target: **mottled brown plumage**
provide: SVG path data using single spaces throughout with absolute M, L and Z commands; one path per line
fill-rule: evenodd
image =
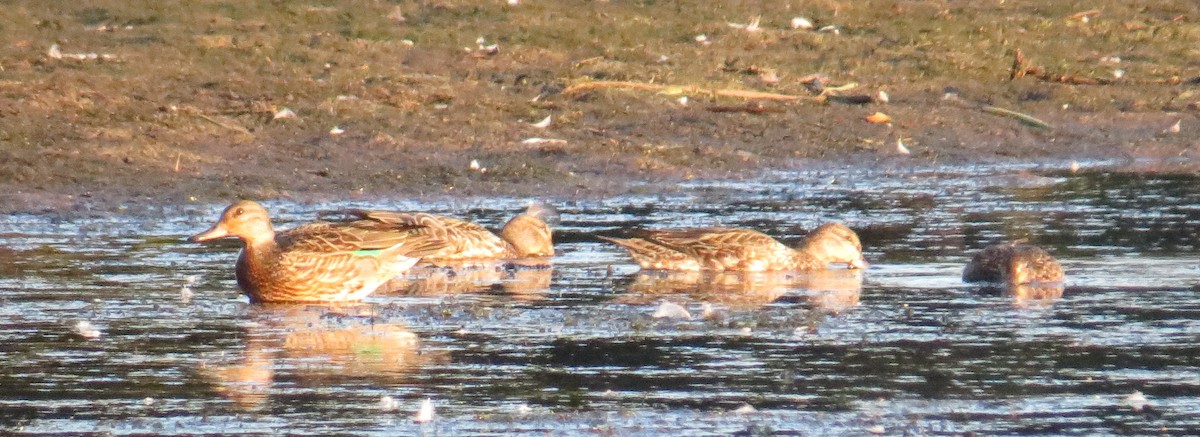
M 423 213 L 406 213 L 382 211 L 352 210 L 350 214 L 359 218 L 400 225 L 416 225 L 422 228 L 409 232 L 410 235 L 436 239 L 445 242 L 445 246 L 436 252 L 426 255 L 424 259 L 431 262 L 542 257 L 550 257 L 554 255 L 550 228 L 544 221 L 528 213 L 519 214 L 507 222 L 498 235 L 479 225 L 460 219 Z
M 779 271 L 806 271 L 826 269 L 830 263 L 847 263 L 852 269 L 866 266 L 858 236 L 849 228 L 839 223 L 827 223 L 810 233 L 798 249 L 791 248 L 760 232 L 748 229 L 722 228 L 708 228 L 647 231 L 639 237 L 626 239 L 606 237 L 599 237 L 624 247 L 643 269 L 658 270 Z
M 226 208 L 218 222 L 212 228 L 189 238 L 196 243 L 226 237 L 236 237 L 245 244 L 236 264 L 236 276 L 239 285 L 253 302 L 327 302 L 360 300 L 393 277 L 406 271 L 423 256 L 443 249 L 444 243 L 434 238 L 419 233 L 420 227 L 365 220 L 342 223 L 316 223 L 278 232 L 273 231 L 267 211 L 260 205 L 251 201 L 240 201 Z
M 1013 242 L 988 246 L 974 256 L 963 271 L 963 282 L 989 282 L 1017 284 L 1061 282 L 1064 278 L 1064 272 L 1059 262 L 1041 248 L 1023 243 Z

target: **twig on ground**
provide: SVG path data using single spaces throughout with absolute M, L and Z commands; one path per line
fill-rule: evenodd
M 795 101 L 804 100 L 822 102 L 827 98 L 823 95 L 815 96 L 804 96 L 732 89 L 709 89 L 692 86 L 680 86 L 653 84 L 625 81 L 595 81 L 573 85 L 563 90 L 563 94 L 571 95 L 597 89 L 612 88 L 625 88 L 648 91 L 663 92 L 671 94 L 706 94 L 747 99 L 754 99 L 784 101 Z

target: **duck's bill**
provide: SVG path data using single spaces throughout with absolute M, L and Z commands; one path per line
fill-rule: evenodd
M 229 235 L 228 231 L 219 226 L 214 226 L 214 227 L 188 238 L 189 241 L 194 242 L 204 242 L 225 237 Z
M 869 265 L 864 258 L 859 258 L 859 259 L 852 261 L 848 263 L 848 269 L 866 269 Z

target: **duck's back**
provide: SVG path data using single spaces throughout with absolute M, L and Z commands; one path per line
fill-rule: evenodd
M 644 268 L 676 270 L 729 270 L 752 271 L 776 270 L 790 258 L 792 250 L 770 237 L 760 232 L 747 229 L 720 228 L 683 229 L 648 231 L 639 238 L 627 239 L 625 243 L 618 243 L 630 249 L 631 254 Z

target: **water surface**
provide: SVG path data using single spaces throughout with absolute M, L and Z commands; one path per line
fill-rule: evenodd
M 558 255 L 552 269 L 484 268 L 469 272 L 428 271 L 356 306 L 249 305 L 236 289 L 232 272 L 237 244 L 193 245 L 181 239 L 211 225 L 224 205 L 130 205 L 126 214 L 88 220 L 32 215 L 0 216 L 0 424 L 10 432 L 386 434 L 424 432 L 451 435 L 496 433 L 749 435 L 846 434 L 1103 434 L 1200 432 L 1200 310 L 1197 300 L 1200 197 L 1196 177 L 1115 174 L 1089 169 L 1078 173 L 1033 166 L 913 168 L 889 171 L 852 169 L 775 173 L 754 180 L 692 183 L 666 194 L 559 202 Z M 792 244 L 827 220 L 842 220 L 861 234 L 872 268 L 778 278 L 641 274 L 621 249 L 595 240 L 590 234 L 620 235 L 638 228 L 718 225 L 754 227 Z M 1069 272 L 1065 290 L 996 290 L 961 284 L 958 276 L 969 253 L 992 241 L 1023 237 L 1054 252 Z M 318 211 L 348 206 L 427 211 L 466 217 L 494 227 L 524 206 L 524 199 L 448 199 L 425 201 L 375 199 L 334 203 L 267 202 L 280 229 L 311 220 Z M 438 418 L 423 426 L 410 420 L 422 399 L 432 399 Z M 664 301 L 683 306 L 694 318 L 653 318 Z M 86 338 L 75 331 L 80 320 L 102 331 L 98 338 Z M 1137 390 L 1150 405 L 1138 411 L 1126 399 Z

